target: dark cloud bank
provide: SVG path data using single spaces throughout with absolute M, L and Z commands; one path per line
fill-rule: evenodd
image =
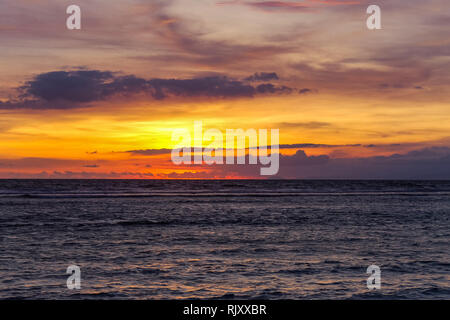
M 450 148 L 444 147 L 431 147 L 403 154 L 394 154 L 390 156 L 380 156 L 364 158 L 344 159 L 332 159 L 325 155 L 321 156 L 307 156 L 304 152 L 300 150 L 293 156 L 282 156 L 280 160 L 280 177 L 302 178 L 337 179 L 450 179 Z
M 361 158 L 332 158 L 327 155 L 309 156 L 302 150 L 298 150 L 295 155 L 280 155 L 280 168 L 278 174 L 268 178 L 283 179 L 398 179 L 424 180 L 428 179 L 439 180 L 446 180 L 450 179 L 450 148 L 446 147 L 431 147 L 414 151 L 404 154 L 394 154 L 390 156 L 380 156 Z M 218 165 L 213 167 L 213 174 L 217 177 L 224 177 L 232 174 L 249 177 L 260 178 L 259 173 L 259 165 Z
M 0 177 L 5 178 L 119 178 L 125 176 L 133 176 L 141 178 L 195 178 L 200 179 L 223 178 L 231 176 L 254 178 L 285 179 L 378 179 L 393 180 L 397 179 L 424 180 L 450 180 L 450 147 L 430 147 L 403 154 L 396 154 L 389 156 L 379 156 L 363 158 L 332 158 L 326 155 L 308 156 L 303 150 L 299 150 L 293 155 L 280 155 L 280 169 L 277 175 L 269 177 L 260 177 L 260 165 L 199 165 L 185 166 L 186 173 L 177 173 L 163 174 L 156 176 L 148 172 L 73 172 L 69 171 L 48 173 L 44 172 L 33 174 L 13 172 L 1 172 Z M 42 163 L 59 163 L 63 160 L 52 159 L 27 158 L 19 160 L 0 159 L 0 168 L 13 170 L 20 163 L 20 167 L 37 168 L 42 167 Z M 129 151 L 134 155 L 152 155 L 157 154 L 148 150 Z M 96 164 L 86 165 L 82 167 L 93 168 L 99 168 Z M 187 172 L 193 168 L 198 172 Z M 69 161 L 76 165 L 78 161 Z
M 333 158 L 327 155 L 308 156 L 303 150 L 299 150 L 293 155 L 280 155 L 280 169 L 278 174 L 268 178 L 285 179 L 402 179 L 424 179 L 445 180 L 450 179 L 450 147 L 430 147 L 420 149 L 403 154 L 394 154 L 390 156 L 379 156 L 360 158 Z M 260 165 L 225 165 L 206 166 L 192 165 L 192 168 L 200 169 L 198 173 L 187 172 L 179 177 L 174 173 L 172 178 L 222 178 L 233 175 L 246 177 L 261 178 L 259 174 Z M 129 154 L 144 156 L 171 153 L 168 149 L 129 150 Z M 285 148 L 312 147 L 329 147 L 329 145 L 295 144 L 279 146 Z M 199 167 L 212 170 L 208 175 Z M 349 146 L 360 146 L 358 145 L 345 145 Z
M 196 98 L 217 98 L 224 99 L 228 98 L 249 97 L 265 94 L 288 94 L 296 91 L 296 89 L 276 85 L 267 81 L 279 79 L 276 73 L 256 73 L 252 76 L 243 80 L 237 80 L 224 76 L 215 76 L 186 79 L 161 79 L 157 78 L 149 79 L 140 78 L 133 75 L 122 75 L 110 71 L 88 70 L 76 70 L 74 71 L 57 71 L 39 74 L 19 88 L 20 94 L 17 99 L 4 102 L 0 102 L 0 109 L 18 109 L 22 108 L 35 109 L 66 109 L 89 105 L 89 103 L 108 100 L 115 96 L 128 97 L 135 94 L 145 94 L 149 99 L 161 100 L 172 97 Z M 250 83 L 256 81 L 265 81 L 257 86 Z

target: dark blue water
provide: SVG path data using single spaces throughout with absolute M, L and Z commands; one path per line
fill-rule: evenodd
M 91 298 L 120 299 L 154 299 L 193 298 L 262 299 L 450 299 L 450 181 L 227 181 L 33 180 L 0 180 L 0 298 L 79 299 Z M 366 268 L 373 263 L 381 268 L 381 290 L 369 291 L 366 285 Z M 74 264 L 81 267 L 81 290 L 69 290 L 66 286 L 66 267 Z

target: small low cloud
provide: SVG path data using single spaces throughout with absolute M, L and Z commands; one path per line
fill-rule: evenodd
M 269 73 L 263 72 L 259 72 L 261 73 L 256 73 L 249 77 L 245 78 L 246 81 L 266 81 L 279 80 L 279 79 L 278 75 L 274 72 Z
M 293 155 L 288 156 L 286 155 L 280 155 L 280 166 L 287 165 L 285 166 L 294 165 L 321 165 L 326 163 L 330 160 L 329 156 L 325 155 L 313 156 L 307 156 L 307 155 L 303 150 L 299 150 Z
M 392 83 L 394 84 L 386 83 L 382 83 L 377 86 L 381 89 L 389 89 L 393 90 L 398 89 L 411 89 L 420 90 L 424 90 L 424 87 L 423 87 L 419 85 L 414 85 L 414 86 L 398 83 Z
M 150 149 L 134 150 L 124 151 L 128 153 L 129 153 L 133 155 L 150 156 L 160 155 L 169 154 L 172 152 L 172 149 L 163 148 L 161 149 Z
M 88 168 L 96 168 L 100 167 L 100 166 L 96 164 L 91 164 L 93 165 L 83 165 L 83 167 Z
M 333 125 L 327 122 L 312 121 L 310 122 L 282 122 L 274 125 L 277 127 L 282 128 L 297 128 L 314 129 L 318 129 L 323 128 L 330 127 Z
M 303 89 L 299 89 L 298 92 L 300 95 L 304 95 L 312 93 L 316 93 L 318 91 L 314 89 L 305 88 L 301 88 Z
M 276 86 L 270 83 L 266 83 L 264 84 L 258 85 L 256 88 L 256 92 L 263 94 L 274 94 L 279 93 L 290 94 L 293 90 L 294 89 L 284 86 Z

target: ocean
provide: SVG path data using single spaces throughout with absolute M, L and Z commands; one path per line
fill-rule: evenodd
M 450 181 L 238 180 L 0 180 L 0 299 L 450 299 Z M 81 271 L 81 289 L 68 290 L 66 269 L 72 265 L 79 266 Z M 371 265 L 379 265 L 381 289 L 368 290 L 366 269 Z

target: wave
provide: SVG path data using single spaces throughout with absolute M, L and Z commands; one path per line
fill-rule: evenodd
M 284 197 L 307 196 L 346 196 L 350 197 L 355 196 L 436 196 L 450 196 L 450 192 L 445 191 L 425 192 L 410 191 L 394 192 L 387 191 L 383 192 L 362 191 L 360 192 L 162 192 L 140 193 L 24 193 L 8 193 L 0 194 L 0 198 L 47 199 L 80 198 L 140 198 L 163 197 L 250 197 Z

